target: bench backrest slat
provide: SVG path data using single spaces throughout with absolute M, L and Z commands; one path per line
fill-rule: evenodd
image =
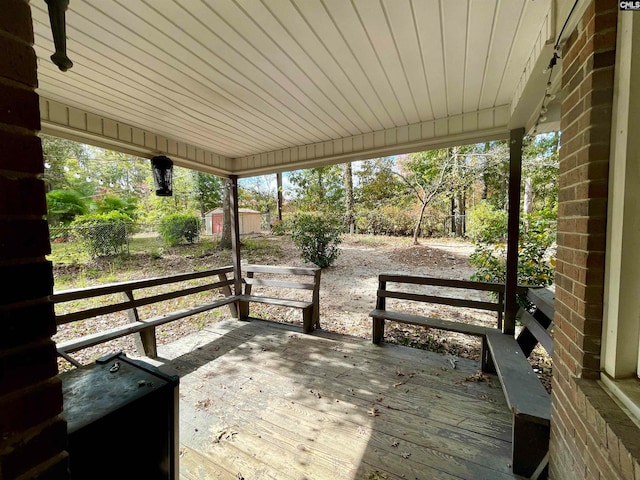
M 527 290 L 527 298 L 531 303 L 535 304 L 537 309 L 539 309 L 550 320 L 554 320 L 554 292 L 548 288 L 535 288 L 533 287 Z
M 297 289 L 312 290 L 316 287 L 316 283 L 304 283 L 284 281 L 268 279 L 247 278 L 243 278 L 243 282 L 246 284 L 261 286 L 284 288 Z
M 233 267 L 224 267 L 205 271 L 171 275 L 170 276 L 158 277 L 141 280 L 128 281 L 96 286 L 65 290 L 54 293 L 51 298 L 54 303 L 60 303 L 78 299 L 82 299 L 145 288 L 191 280 L 222 274 L 233 273 Z
M 171 292 L 153 295 L 137 299 L 133 298 L 133 292 L 137 289 L 148 288 L 152 286 L 168 285 L 182 281 L 209 277 L 216 275 L 220 278 L 225 278 L 229 268 L 224 268 L 202 272 L 194 272 L 194 274 L 181 274 L 160 278 L 131 282 L 123 282 L 116 284 L 64 291 L 52 296 L 53 302 L 57 304 L 79 299 L 115 294 L 121 292 L 126 296 L 127 300 L 123 302 L 112 303 L 98 307 L 85 309 L 61 315 L 56 315 L 56 323 L 60 325 L 126 310 L 131 311 L 139 307 L 219 288 L 225 289 L 233 285 L 233 279 L 227 279 L 186 288 L 182 288 Z
M 401 299 L 420 302 L 438 304 L 443 304 L 457 307 L 472 308 L 496 312 L 502 311 L 504 307 L 501 303 L 488 302 L 482 301 L 461 299 L 446 297 L 435 296 L 383 290 L 378 290 L 378 297 Z
M 319 270 L 318 268 L 296 267 L 286 267 L 262 265 L 255 265 L 250 264 L 246 265 L 242 265 L 242 270 L 246 272 L 263 273 L 267 273 L 287 275 L 306 275 L 315 276 L 317 271 Z
M 505 285 L 497 283 L 472 281 L 468 280 L 446 279 L 434 277 L 418 276 L 394 274 L 379 274 L 379 280 L 389 283 L 394 282 L 394 283 L 411 284 L 433 286 L 438 286 L 483 291 L 488 291 L 497 293 L 505 291 Z M 517 287 L 517 294 L 525 294 L 528 287 L 521 285 Z

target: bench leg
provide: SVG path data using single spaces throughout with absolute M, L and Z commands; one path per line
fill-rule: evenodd
M 320 324 L 319 311 L 319 306 L 318 304 L 314 304 L 313 310 L 313 314 L 315 326 L 315 329 L 319 329 L 321 328 Z
M 143 355 L 150 358 L 157 358 L 157 345 L 155 331 L 155 327 L 150 327 L 142 330 L 138 332 L 134 333 L 134 339 L 136 347 L 138 354 Z
M 481 347 L 481 371 L 485 373 L 496 373 L 495 366 L 494 366 L 492 357 L 487 343 L 486 336 L 481 337 L 482 342 Z
M 524 415 L 520 415 L 516 413 L 513 418 L 512 447 L 512 463 L 513 473 L 519 475 L 529 478 L 534 474 L 547 453 L 549 448 L 550 430 L 549 424 L 543 424 L 536 422 Z
M 314 316 L 313 314 L 314 310 L 313 306 L 303 309 L 303 333 L 312 333 L 314 329 Z
M 245 301 L 238 301 L 238 316 L 240 320 L 247 320 L 249 317 L 249 302 Z
M 384 318 L 378 317 L 373 317 L 373 344 L 379 344 L 382 342 L 384 335 Z

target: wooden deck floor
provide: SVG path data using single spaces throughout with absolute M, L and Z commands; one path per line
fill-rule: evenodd
M 362 479 L 371 480 L 394 479 L 519 479 L 510 472 L 511 419 L 497 378 L 479 382 L 472 377 L 480 370 L 478 363 L 458 358 L 453 369 L 452 357 L 391 345 L 375 346 L 368 341 L 321 332 L 305 336 L 296 328 L 262 321 L 226 321 L 159 349 L 160 368 L 167 373 L 180 375 L 180 478 L 185 479 Z

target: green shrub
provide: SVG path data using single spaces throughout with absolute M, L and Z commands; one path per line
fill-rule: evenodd
M 522 228 L 520 233 L 517 280 L 520 285 L 541 286 L 547 286 L 552 284 L 556 265 L 554 248 L 555 238 L 555 224 L 546 220 L 538 221 L 529 218 L 526 230 Z M 493 245 L 489 244 L 478 244 L 470 257 L 470 263 L 478 270 L 471 276 L 471 280 L 501 283 L 506 283 L 506 245 L 502 244 Z M 521 299 L 521 304 L 526 305 L 525 299 Z
M 48 214 L 48 220 L 51 225 L 68 224 L 74 220 L 77 216 L 85 214 L 87 210 L 84 202 L 81 197 L 81 194 L 73 190 L 65 190 L 58 189 L 50 191 L 46 194 L 46 198 Z
M 468 211 L 468 216 L 466 232 L 467 236 L 475 242 L 492 243 L 497 243 L 505 239 L 507 234 L 508 219 L 508 215 L 507 211 L 496 208 L 486 201 L 482 201 Z
M 306 261 L 314 264 L 321 268 L 329 266 L 333 264 L 340 254 L 339 245 L 341 241 L 340 223 L 337 219 L 327 215 L 315 213 L 300 213 L 294 217 L 291 225 L 292 231 L 292 240 L 301 253 L 301 257 Z
M 160 221 L 159 228 L 159 232 L 164 242 L 170 246 L 175 246 L 185 241 L 189 243 L 193 243 L 198 239 L 200 231 L 200 220 L 197 216 L 188 214 L 173 214 L 163 217 Z
M 128 246 L 128 235 L 130 234 L 131 218 L 126 215 L 116 211 L 103 214 L 82 215 L 76 218 L 72 224 L 75 235 L 79 238 L 89 254 L 93 257 L 116 255 L 124 252 Z
M 289 226 L 288 222 L 278 220 L 274 220 L 276 221 L 272 222 L 271 229 L 271 233 L 276 236 L 282 236 L 286 234 L 288 230 Z

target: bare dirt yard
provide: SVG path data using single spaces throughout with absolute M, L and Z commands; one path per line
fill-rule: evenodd
M 368 314 L 375 306 L 378 275 L 382 273 L 395 273 L 415 274 L 454 279 L 469 279 L 474 270 L 467 260 L 474 249 L 472 244 L 454 239 L 422 239 L 420 245 L 412 245 L 411 239 L 369 236 L 349 235 L 342 240 L 341 254 L 335 264 L 322 271 L 320 295 L 320 319 L 322 329 L 366 339 L 371 339 L 372 323 Z M 86 286 L 104 282 L 105 273 L 110 282 L 187 272 L 231 264 L 229 252 L 195 251 L 185 255 L 184 251 L 164 252 L 161 258 L 147 254 L 138 254 L 127 261 L 127 268 L 123 270 L 107 260 L 94 261 L 87 268 L 60 265 L 54 267 L 54 277 L 64 279 L 64 285 Z M 479 359 L 480 340 L 455 333 L 386 322 L 385 341 L 472 359 Z M 296 266 L 307 266 L 288 237 L 262 236 L 244 240 L 248 246 L 243 256 L 250 263 Z M 496 326 L 496 314 L 440 305 L 402 303 L 388 304 L 388 308 L 487 326 Z M 157 330 L 158 344 L 166 343 L 230 316 L 229 309 L 222 308 L 165 325 Z M 59 341 L 107 328 L 117 323 L 126 321 L 126 315 L 111 314 L 92 320 L 61 327 L 55 339 Z M 133 338 L 125 337 L 73 354 L 82 363 L 87 363 L 104 354 L 116 351 L 123 351 L 132 356 L 136 355 Z M 301 325 L 301 311 L 267 305 L 252 305 L 251 316 L 297 325 Z M 536 350 L 530 360 L 545 385 L 550 388 L 551 361 L 543 350 Z M 142 318 L 165 313 L 156 306 L 140 311 Z M 452 292 L 445 288 L 431 287 L 424 293 L 452 296 Z M 279 292 L 285 298 L 301 298 L 300 290 Z M 166 302 L 164 308 L 175 309 L 185 305 Z M 60 360 L 61 369 L 69 368 L 65 361 Z M 467 298 L 483 299 L 480 293 Z

